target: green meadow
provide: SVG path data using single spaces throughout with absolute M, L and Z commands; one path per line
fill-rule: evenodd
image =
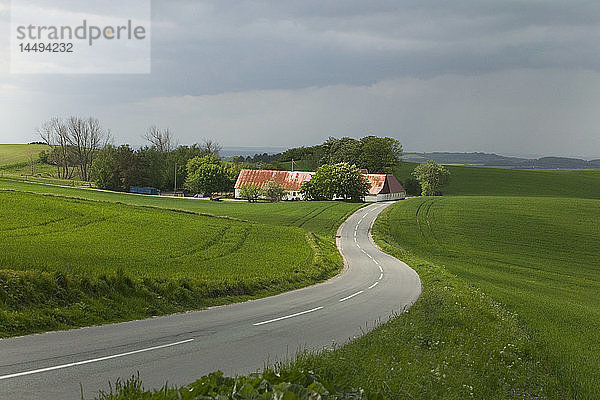
M 558 380 L 564 398 L 594 399 L 600 391 L 600 268 L 599 260 L 600 250 L 600 203 L 593 199 L 512 197 L 440 197 L 414 199 L 397 204 L 382 217 L 376 226 L 377 234 L 400 254 L 417 258 L 442 267 L 463 281 L 481 290 L 517 316 L 517 320 L 534 345 L 534 354 Z
M 23 163 L 27 163 L 30 159 L 32 157 L 37 160 L 39 153 L 48 148 L 46 145 L 34 144 L 0 144 L 0 167 L 8 165 Z
M 443 190 L 443 195 L 462 196 L 530 196 L 561 197 L 576 197 L 600 199 L 600 169 L 582 170 L 522 170 L 455 166 L 447 166 L 451 176 L 449 184 Z M 403 162 L 394 171 L 395 176 L 401 181 L 407 180 L 417 164 Z
M 0 261 L 0 337 L 117 321 L 136 319 L 270 295 L 315 283 L 336 275 L 343 263 L 334 244 L 333 232 L 338 223 L 360 205 L 336 203 L 305 203 L 299 209 L 277 204 L 218 203 L 197 199 L 168 199 L 3 181 L 13 188 L 0 187 Z M 26 189 L 37 187 L 47 194 L 13 190 L 21 185 Z M 94 195 L 109 196 L 109 201 L 94 200 Z M 209 212 L 232 215 L 226 217 L 216 216 Z M 212 208 L 223 205 L 226 210 Z
M 244 201 L 227 201 L 213 202 L 206 199 L 151 196 L 105 191 L 47 185 L 0 178 L 0 189 L 7 189 L 44 194 L 51 194 L 99 201 L 160 208 L 183 210 L 212 215 L 233 217 L 249 221 L 272 225 L 297 227 L 319 235 L 332 236 L 343 221 L 356 210 L 362 206 L 361 204 L 340 202 L 290 202 L 268 203 L 248 203 Z

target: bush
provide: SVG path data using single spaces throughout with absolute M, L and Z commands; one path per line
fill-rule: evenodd
M 260 194 L 268 200 L 272 202 L 278 202 L 282 200 L 286 193 L 286 191 L 281 184 L 278 183 L 273 180 L 270 180 L 265 184 L 261 190 Z
M 253 183 L 246 183 L 240 187 L 240 197 L 249 201 L 250 202 L 256 202 L 260 196 L 261 192 L 261 188 L 257 185 Z

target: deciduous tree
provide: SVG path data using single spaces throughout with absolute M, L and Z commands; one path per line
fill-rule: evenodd
M 202 157 L 195 157 L 189 160 L 187 164 L 188 175 L 185 183 L 185 187 L 192 192 L 203 193 L 205 196 L 213 193 L 227 191 L 231 185 L 231 180 L 227 168 L 216 155 L 212 154 Z
M 355 165 L 351 165 L 347 163 L 339 163 L 334 165 L 325 165 L 321 166 L 309 181 L 303 183 L 300 190 L 304 197 L 309 200 L 331 200 L 334 198 L 341 198 L 345 200 L 362 201 L 367 194 L 370 186 L 361 172 Z
M 255 202 L 259 199 L 261 192 L 261 188 L 257 185 L 253 183 L 249 182 L 244 184 L 240 187 L 240 197 L 249 201 L 247 202 Z
M 261 195 L 268 200 L 272 202 L 278 202 L 282 200 L 286 193 L 286 191 L 283 186 L 274 180 L 270 180 L 264 184 L 261 190 Z
M 443 166 L 431 160 L 430 160 L 425 163 L 419 164 L 414 170 L 412 174 L 419 182 L 421 186 L 421 194 L 424 196 L 437 196 L 442 194 L 441 188 L 449 182 L 450 174 L 448 170 Z

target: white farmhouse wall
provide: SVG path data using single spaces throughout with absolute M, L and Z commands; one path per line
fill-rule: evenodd
M 406 193 L 404 192 L 400 192 L 396 193 L 381 194 L 375 195 L 369 195 L 365 197 L 365 202 L 374 202 L 391 201 L 404 199 L 406 197 Z

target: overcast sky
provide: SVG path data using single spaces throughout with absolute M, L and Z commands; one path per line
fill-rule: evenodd
M 0 58 L 0 143 L 18 143 L 36 140 L 35 128 L 52 116 L 96 116 L 113 134 L 116 143 L 142 144 L 142 135 L 150 124 L 171 128 L 181 144 L 190 144 L 211 137 L 226 146 L 293 146 L 318 144 L 330 136 L 394 136 L 410 151 L 481 151 L 515 155 L 555 155 L 600 158 L 600 0 L 464 0 L 448 1 L 354 0 L 240 1 L 157 0 L 152 2 L 152 73 L 148 75 L 10 75 L 8 57 Z M 9 54 L 9 1 L 0 0 L 0 52 Z

